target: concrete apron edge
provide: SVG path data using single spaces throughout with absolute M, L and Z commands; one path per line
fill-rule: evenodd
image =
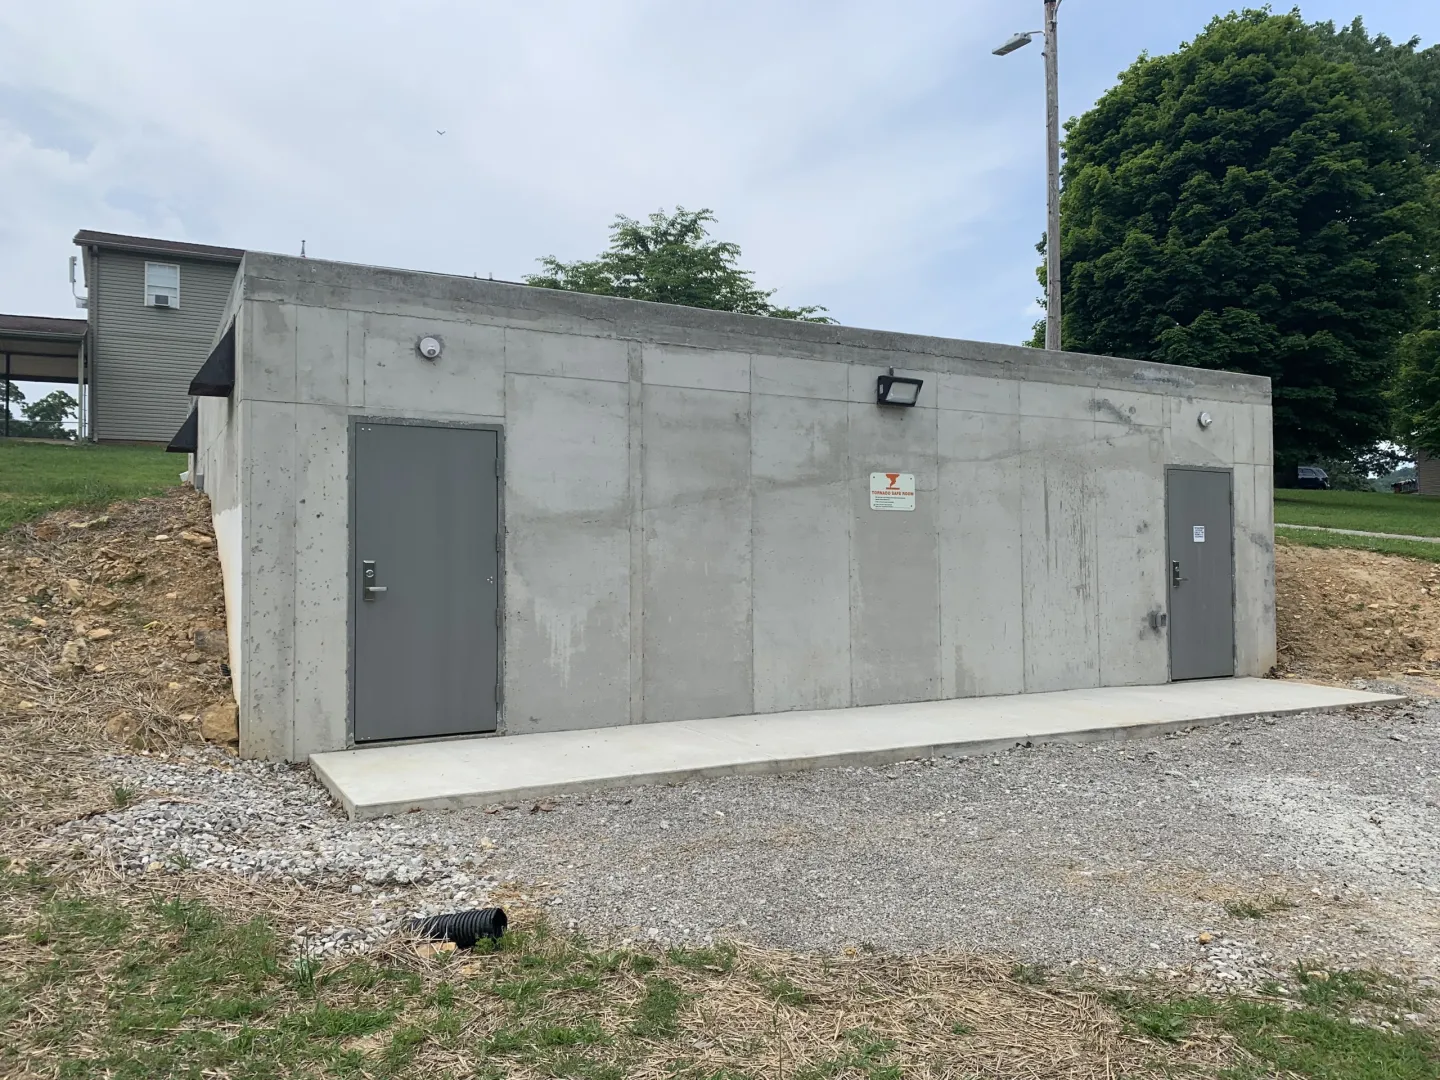
M 355 803 L 329 774 L 315 755 L 310 758 L 311 769 L 352 821 L 394 816 L 418 810 L 453 810 L 505 802 L 673 784 L 732 776 L 774 775 L 832 768 L 881 766 L 925 758 L 982 755 L 1023 745 L 1078 744 L 1143 738 L 1266 716 L 1286 716 L 1309 712 L 1329 712 L 1356 706 L 1353 702 L 1249 710 L 1153 722 L 1101 726 L 1060 732 L 1018 733 L 1007 737 L 927 743 L 759 760 L 751 760 L 515 787 L 496 788 L 459 794 L 424 796 L 411 800 Z M 1366 704 L 1398 704 L 1410 700 L 1407 695 L 1378 695 Z

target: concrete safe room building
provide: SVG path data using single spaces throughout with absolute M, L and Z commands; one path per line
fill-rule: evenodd
M 1265 673 L 1274 663 L 1271 417 L 1269 380 L 1215 371 L 736 315 L 437 275 L 246 253 L 212 355 L 196 378 L 192 475 L 211 498 L 225 585 L 242 755 L 283 760 L 378 742 L 488 733 L 511 734 Z

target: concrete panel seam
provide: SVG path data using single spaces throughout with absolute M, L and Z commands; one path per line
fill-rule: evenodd
M 627 347 L 628 384 L 627 419 L 629 455 L 628 485 L 630 554 L 629 572 L 630 640 L 630 723 L 636 724 L 644 722 L 644 603 L 645 557 L 643 493 L 644 459 L 643 399 L 643 353 L 641 343 L 631 341 Z
M 287 760 L 294 761 L 296 753 L 295 694 L 296 686 L 293 677 L 297 664 L 296 649 L 299 618 L 299 605 L 292 601 L 290 616 L 290 652 L 289 657 L 292 673 L 290 721 L 288 727 L 288 746 Z M 299 444 L 296 416 L 293 408 L 291 412 L 290 459 L 292 481 L 291 486 L 291 502 L 292 530 L 294 518 L 298 516 L 294 500 L 298 495 L 293 478 L 297 475 Z M 296 567 L 294 535 L 292 531 L 292 541 L 288 546 L 289 575 L 298 592 L 300 584 L 295 578 Z
M 755 515 L 754 464 L 754 392 L 746 391 L 746 417 L 748 452 L 746 459 L 746 497 L 749 521 L 747 570 L 749 599 L 746 614 L 746 638 L 750 645 L 749 708 L 754 712 L 756 696 L 755 620 Z M 747 386 L 753 387 L 753 355 L 748 355 Z
M 854 684 L 855 676 L 853 623 L 854 611 L 854 514 L 849 510 L 850 500 L 849 492 L 852 479 L 853 462 L 851 453 L 850 410 L 847 401 L 845 411 L 845 438 L 843 446 L 844 462 L 844 502 L 847 511 L 845 515 L 847 568 L 849 581 L 847 610 L 846 645 L 846 659 L 849 687 L 848 704 L 853 705 L 856 698 Z

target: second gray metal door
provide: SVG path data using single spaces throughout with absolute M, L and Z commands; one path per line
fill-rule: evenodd
M 1228 471 L 1182 468 L 1167 468 L 1167 527 L 1169 567 L 1169 634 L 1171 678 L 1176 680 L 1234 676 L 1234 649 L 1232 474 Z
M 352 686 L 355 742 L 495 731 L 498 719 L 499 681 L 499 576 L 500 572 L 498 435 L 497 431 L 357 421 L 354 432 L 352 569 L 354 632 Z

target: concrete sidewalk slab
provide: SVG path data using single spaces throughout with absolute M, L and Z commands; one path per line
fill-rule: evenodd
M 1440 537 L 1365 531 L 1342 528 L 1295 524 L 1275 522 L 1277 528 L 1306 530 L 1361 537 L 1399 540 L 1426 543 L 1440 543 Z
M 309 759 L 315 773 L 352 818 L 369 818 L 419 809 L 446 809 L 602 789 L 738 774 L 772 773 L 833 766 L 878 765 L 912 758 L 985 752 L 1026 741 L 1077 741 L 1138 736 L 1228 719 L 1402 701 L 1400 697 L 1285 680 L 1229 679 L 1150 686 L 1108 688 L 662 723 L 623 727 L 404 744 L 316 754 Z

